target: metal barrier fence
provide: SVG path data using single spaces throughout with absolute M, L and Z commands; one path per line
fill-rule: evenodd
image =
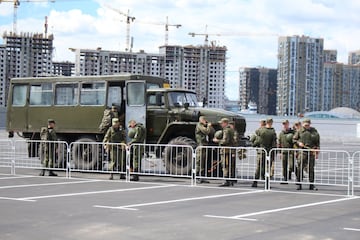
M 45 141 L 23 140 L 19 140 L 14 142 L 14 168 L 21 168 L 42 169 L 51 171 L 54 170 L 58 170 L 67 171 L 68 153 L 68 143 L 61 141 Z
M 346 188 L 348 195 L 354 195 L 354 187 L 360 187 L 360 151 L 355 153 L 351 156 L 347 151 L 292 149 L 273 149 L 268 153 L 263 148 L 241 147 L 200 146 L 195 149 L 187 145 L 133 144 L 129 147 L 124 144 L 89 142 L 74 142 L 69 145 L 65 142 L 61 141 L 0 140 L 0 167 L 11 168 L 11 172 L 15 174 L 15 168 L 23 168 L 57 170 L 65 171 L 67 176 L 71 177 L 71 172 L 87 172 L 117 174 L 122 178 L 128 180 L 138 179 L 138 175 L 166 176 L 187 178 L 194 184 L 208 180 L 223 180 L 231 185 L 236 181 L 250 181 L 264 183 L 265 189 L 269 189 L 270 184 L 277 183 L 309 184 L 337 186 Z
M 353 177 L 354 186 L 356 187 L 360 187 L 360 151 L 356 151 L 358 152 L 354 152 L 352 157 L 353 165 L 353 173 L 354 179 Z
M 347 187 L 348 194 L 352 194 L 353 189 L 352 186 L 353 173 L 352 158 L 349 153 L 345 151 L 327 150 L 294 149 L 274 148 L 269 152 L 270 158 L 270 182 L 275 182 L 286 183 L 291 182 L 299 185 L 304 183 L 312 185 L 326 185 Z
M 9 140 L 0 140 L 0 167 L 5 168 L 10 168 L 11 173 L 13 173 L 14 157 L 14 146 L 13 141 Z
M 267 154 L 265 150 L 261 148 L 229 147 L 207 146 L 200 146 L 195 149 L 196 157 L 196 178 L 199 179 L 198 182 L 202 182 L 208 179 L 222 179 L 229 182 L 232 185 L 234 181 L 252 181 L 265 182 L 266 156 Z

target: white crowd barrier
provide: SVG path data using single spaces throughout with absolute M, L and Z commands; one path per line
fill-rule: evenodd
M 26 168 L 65 171 L 67 176 L 71 177 L 71 172 L 116 173 L 128 180 L 132 176 L 147 175 L 189 178 L 193 185 L 198 181 L 207 180 L 243 181 L 264 183 L 264 189 L 269 189 L 272 184 L 276 183 L 309 184 L 335 186 L 347 189 L 347 195 L 354 195 L 354 187 L 360 187 L 360 151 L 350 155 L 347 151 L 325 150 L 290 149 L 275 148 L 268 152 L 263 148 L 240 147 L 200 146 L 196 148 L 186 145 L 148 144 L 133 144 L 129 146 L 122 144 L 91 142 L 74 142 L 69 145 L 62 141 L 0 140 L 0 167 L 11 168 L 11 172 L 15 173 L 15 168 Z

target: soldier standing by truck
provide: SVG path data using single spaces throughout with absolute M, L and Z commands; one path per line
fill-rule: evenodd
M 219 122 L 222 128 L 223 134 L 222 139 L 220 139 L 214 138 L 213 141 L 221 146 L 225 147 L 220 150 L 223 173 L 223 177 L 226 178 L 234 178 L 235 176 L 235 159 L 232 155 L 232 149 L 228 149 L 227 147 L 233 147 L 234 145 L 234 131 L 229 125 L 229 119 L 227 118 L 222 118 Z M 226 180 L 223 184 L 219 185 L 222 187 L 231 186 L 235 183 L 234 182 L 233 180 Z
M 265 149 L 268 154 L 272 148 L 276 147 L 276 133 L 274 129 L 275 128 L 272 128 L 273 119 L 269 117 L 266 121 L 266 123 L 265 127 L 262 127 L 257 130 L 257 136 L 259 144 L 259 148 L 260 147 Z M 266 156 L 264 152 L 262 150 L 261 154 L 261 158 L 260 159 L 258 158 L 257 168 L 255 174 L 255 180 L 252 185 L 252 187 L 257 187 L 257 183 L 256 179 L 259 179 L 261 173 L 261 177 L 264 178 L 265 172 L 265 166 Z M 272 165 L 273 167 L 272 161 L 273 163 L 273 156 L 270 156 L 270 174 L 273 174 Z
M 40 133 L 40 137 L 44 142 L 41 143 L 41 152 L 40 157 L 44 168 L 41 171 L 39 175 L 44 177 L 45 173 L 45 168 L 50 168 L 49 172 L 49 176 L 57 176 L 57 174 L 50 169 L 54 166 L 57 152 L 57 144 L 52 142 L 53 141 L 58 141 L 57 136 L 55 130 L 54 131 L 55 125 L 55 120 L 51 119 L 48 119 L 48 126 L 41 129 Z
M 283 174 L 283 180 L 282 184 L 286 184 L 287 180 L 291 180 L 292 174 L 294 171 L 294 152 L 291 150 L 283 150 L 281 151 Z M 292 149 L 294 144 L 293 143 L 294 130 L 289 127 L 290 125 L 288 120 L 286 120 L 282 122 L 283 126 L 283 130 L 280 132 L 279 137 L 279 141 L 278 146 L 279 148 Z
M 121 143 L 125 144 L 126 140 L 125 132 L 120 123 L 118 118 L 113 118 L 112 121 L 112 125 L 107 131 L 104 137 L 103 142 L 105 143 L 104 148 L 109 151 L 110 155 L 110 159 L 109 170 L 112 171 L 119 170 L 123 172 L 125 171 L 125 147 L 118 144 Z M 111 172 L 109 179 L 113 181 L 113 173 Z M 120 174 L 120 179 L 124 178 L 124 174 Z M 111 144 L 105 144 L 107 143 L 113 143 Z
M 146 130 L 143 124 L 139 123 L 138 123 L 134 120 L 130 120 L 129 123 L 128 127 L 131 129 L 128 133 L 128 137 L 132 139 L 128 144 L 129 147 L 132 144 L 140 143 L 144 143 L 146 134 Z M 139 173 L 141 164 L 141 157 L 143 156 L 144 152 L 144 146 L 140 146 L 136 145 L 131 148 L 130 157 L 131 161 L 130 162 L 130 166 L 133 170 L 133 172 L 138 173 Z M 139 181 L 139 175 L 137 174 L 132 177 L 131 181 Z
M 313 183 L 314 181 L 314 173 L 315 159 L 317 154 L 316 150 L 320 148 L 320 136 L 315 128 L 310 126 L 311 122 L 310 119 L 304 119 L 302 123 L 301 129 L 296 132 L 293 139 L 297 147 L 304 150 L 298 154 L 297 162 L 296 175 L 298 184 L 297 190 L 302 190 L 302 186 L 300 182 L 302 181 L 303 172 L 306 167 L 308 167 L 309 175 L 309 180 L 310 184 L 309 189 L 312 190 L 318 190 Z
M 196 126 L 195 131 L 195 136 L 197 144 L 197 146 L 201 148 L 197 150 L 196 159 L 196 172 L 198 176 L 202 176 L 203 177 L 207 175 L 206 173 L 207 169 L 207 150 L 206 148 L 201 146 L 205 146 L 209 145 L 210 140 L 215 131 L 211 124 L 212 123 L 208 123 L 204 116 L 200 116 L 199 121 Z M 208 181 L 203 178 L 200 178 L 198 182 L 199 183 L 208 183 Z

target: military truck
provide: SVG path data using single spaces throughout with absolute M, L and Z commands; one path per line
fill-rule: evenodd
M 168 81 L 162 78 L 127 74 L 122 75 L 98 76 L 63 77 L 23 78 L 12 79 L 10 85 L 7 108 L 7 130 L 10 136 L 15 132 L 26 139 L 40 140 L 40 129 L 45 125 L 48 118 L 56 119 L 57 124 L 56 129 L 58 138 L 69 143 L 76 142 L 92 142 L 101 141 L 104 133 L 100 132 L 98 127 L 102 120 L 104 111 L 114 104 L 119 106 L 119 113 L 124 119 L 123 125 L 132 119 L 144 124 L 147 130 L 146 143 L 157 144 L 182 145 L 189 145 L 196 147 L 194 132 L 200 115 L 205 116 L 209 122 L 213 123 L 215 128 L 219 128 L 218 121 L 225 116 L 234 122 L 240 137 L 244 136 L 246 125 L 244 117 L 225 110 L 199 107 L 195 92 L 183 89 L 170 89 Z M 75 162 L 79 164 L 84 168 L 93 169 L 95 165 L 100 163 L 98 157 L 89 157 L 89 155 L 97 156 L 98 149 L 93 146 L 87 148 L 74 146 L 73 153 L 73 158 L 77 158 Z M 181 168 L 181 172 L 191 169 L 190 159 L 186 161 L 182 159 L 181 164 L 176 164 L 176 157 L 165 149 L 165 161 L 171 161 L 174 168 Z M 32 149 L 32 153 L 38 152 Z

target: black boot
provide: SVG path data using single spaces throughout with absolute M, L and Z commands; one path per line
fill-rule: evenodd
M 223 183 L 224 184 L 219 185 L 219 187 L 226 187 L 231 186 L 231 182 L 228 180 Z
M 126 179 L 126 178 L 125 174 L 120 174 L 120 179 L 123 179 L 121 180 L 125 179 Z
M 44 176 L 45 174 L 45 169 L 42 169 L 40 173 L 39 172 L 39 176 Z
M 254 181 L 251 186 L 251 187 L 256 188 L 257 188 L 257 181 Z
M 298 186 L 297 185 L 297 190 L 302 190 L 302 185 L 301 184 L 297 184 Z
M 318 190 L 315 186 L 314 184 L 310 184 L 309 189 L 309 190 L 313 190 L 317 191 Z
M 292 175 L 292 171 L 289 171 L 288 175 L 288 179 L 291 180 Z
M 133 175 L 130 180 L 131 181 L 139 181 L 139 176 L 137 175 Z
M 49 172 L 49 176 L 59 176 L 51 170 Z

